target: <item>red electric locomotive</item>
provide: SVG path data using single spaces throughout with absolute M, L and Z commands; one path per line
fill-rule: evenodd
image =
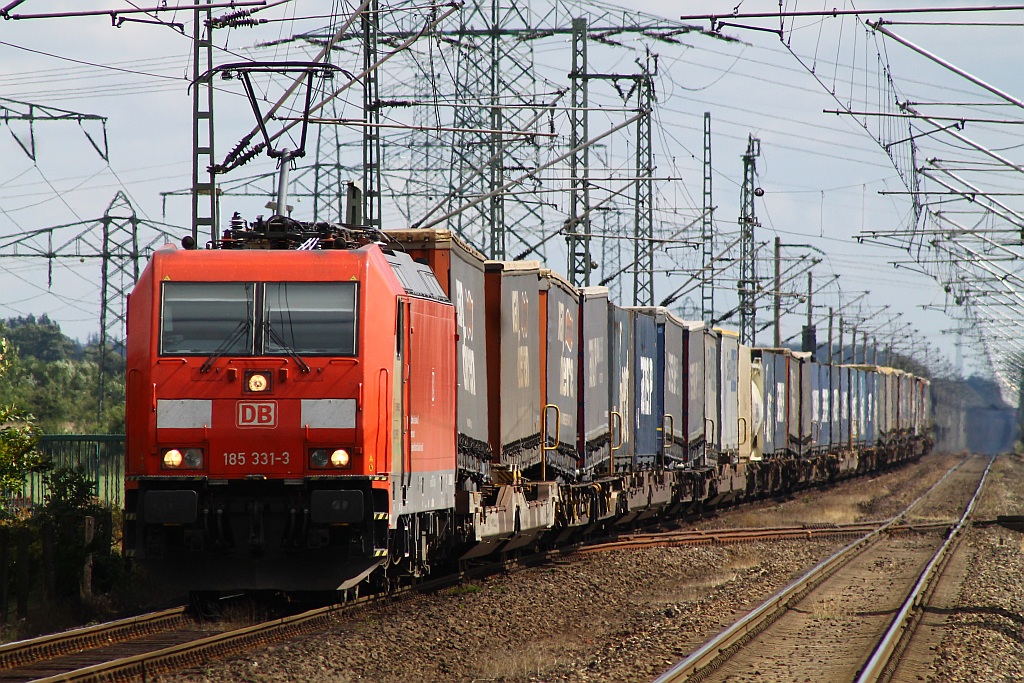
M 247 226 L 236 218 L 223 238 L 201 249 L 166 246 L 155 253 L 129 298 L 125 550 L 152 575 L 195 590 L 259 589 L 336 590 L 352 586 L 383 564 L 416 574 L 446 548 L 455 546 L 453 518 L 456 461 L 455 396 L 455 313 L 430 268 L 387 246 L 388 238 L 378 231 L 299 223 L 279 216 Z

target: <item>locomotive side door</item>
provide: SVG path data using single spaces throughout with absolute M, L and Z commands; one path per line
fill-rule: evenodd
M 396 506 L 405 507 L 411 475 L 410 468 L 410 455 L 408 447 L 408 428 L 406 412 L 408 385 L 408 366 L 407 357 L 409 345 L 409 300 L 401 295 L 398 299 L 395 336 L 395 355 L 393 367 L 391 424 L 392 434 L 392 478 L 398 487 L 392 494 Z

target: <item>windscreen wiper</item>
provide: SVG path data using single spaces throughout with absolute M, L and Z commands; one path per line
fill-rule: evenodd
M 236 342 L 243 337 L 245 333 L 249 330 L 249 321 L 243 320 L 238 323 L 231 335 L 225 339 L 200 367 L 200 373 L 207 373 L 212 367 L 215 361 L 233 347 Z
M 310 373 L 310 368 L 294 349 L 284 341 L 278 333 L 274 330 L 269 321 L 264 323 L 264 327 L 267 334 L 289 357 L 293 358 L 303 373 Z

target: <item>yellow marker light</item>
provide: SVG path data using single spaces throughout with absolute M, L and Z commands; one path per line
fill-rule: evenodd
M 257 373 L 250 375 L 247 379 L 247 387 L 250 392 L 262 392 L 267 390 L 269 386 L 269 381 L 266 375 Z

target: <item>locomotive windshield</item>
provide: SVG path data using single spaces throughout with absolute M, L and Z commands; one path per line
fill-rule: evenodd
M 163 296 L 161 322 L 161 353 L 179 355 L 208 354 L 218 352 L 235 355 L 251 355 L 253 351 L 254 284 L 238 282 L 201 283 L 193 282 L 166 282 L 163 286 Z
M 265 355 L 276 355 L 292 353 L 311 354 L 353 355 L 355 351 L 355 282 L 284 282 L 286 283 L 266 283 L 263 313 L 267 333 L 263 339 Z
M 256 283 L 164 282 L 162 288 L 160 354 L 169 355 L 354 355 L 356 350 L 356 282 L 290 282 Z

